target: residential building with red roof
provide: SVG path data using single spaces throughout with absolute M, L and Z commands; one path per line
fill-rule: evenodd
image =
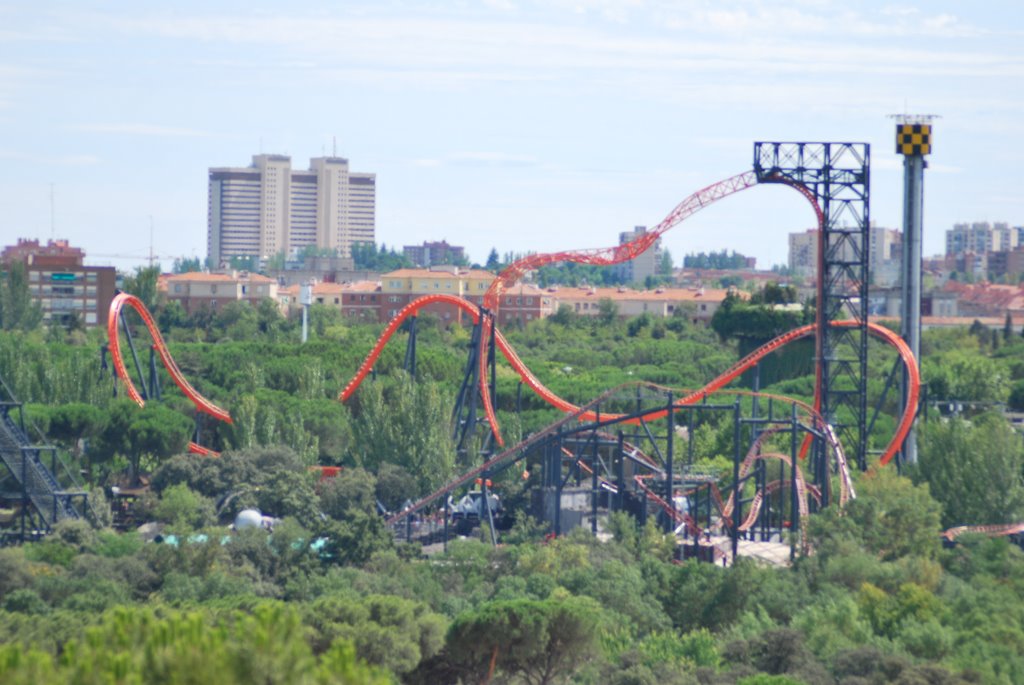
M 161 276 L 161 287 L 165 290 L 168 300 L 180 302 L 188 315 L 204 309 L 216 312 L 229 302 L 236 301 L 245 301 L 257 306 L 263 299 L 269 298 L 278 301 L 278 283 L 274 280 L 263 275 L 246 272 L 210 273 L 202 272 L 191 272 L 180 274 Z
M 44 323 L 67 325 L 77 322 L 87 327 L 105 324 L 108 310 L 116 289 L 116 270 L 111 266 L 84 266 L 85 252 L 79 248 L 71 246 L 67 240 L 50 240 L 44 245 L 37 240 L 19 239 L 16 245 L 5 247 L 0 255 L 0 269 L 11 263 L 19 262 L 25 265 L 31 297 L 41 308 Z
M 619 317 L 632 317 L 647 313 L 658 318 L 685 314 L 694 323 L 707 323 L 730 292 L 737 292 L 724 289 L 698 288 L 694 289 L 660 288 L 653 290 L 632 290 L 624 288 L 591 288 L 559 288 L 552 294 L 559 305 L 567 304 L 579 315 L 592 316 L 599 314 L 601 300 L 610 300 L 616 305 Z

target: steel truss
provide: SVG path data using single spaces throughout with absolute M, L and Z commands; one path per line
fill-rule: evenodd
M 866 469 L 867 441 L 868 265 L 870 242 L 869 190 L 870 186 L 870 144 L 864 143 L 756 142 L 754 148 L 754 168 L 759 183 L 787 183 L 808 191 L 817 203 L 819 214 L 817 317 L 818 325 L 816 350 L 820 372 L 818 387 L 821 403 L 821 413 L 834 428 L 843 444 L 853 453 L 860 470 Z M 849 317 L 856 321 L 856 326 L 837 328 L 829 324 Z
M 458 455 L 464 458 L 471 446 L 473 437 L 477 434 L 478 427 L 482 427 L 479 454 L 486 456 L 493 453 L 494 435 L 486 416 L 481 410 L 483 405 L 480 386 L 481 358 L 485 357 L 488 374 L 488 390 L 492 399 L 496 394 L 496 352 L 495 347 L 496 335 L 485 335 L 485 328 L 489 322 L 490 314 L 486 309 L 480 308 L 477 320 L 473 327 L 468 349 L 467 361 L 460 389 L 455 402 L 452 421 L 453 427 L 452 435 Z M 406 365 L 415 368 L 415 342 L 411 342 L 412 348 L 407 347 Z
M 589 528 L 596 534 L 599 516 L 614 511 L 626 511 L 641 521 L 653 516 L 666 531 L 675 531 L 696 544 L 712 529 L 722 529 L 731 539 L 734 557 L 741 538 L 781 541 L 788 535 L 793 555 L 803 540 L 802 515 L 822 507 L 830 486 L 831 469 L 817 461 L 829 458 L 828 437 L 814 417 L 799 414 L 795 404 L 780 411 L 777 398 L 766 397 L 767 407 L 738 395 L 733 402 L 713 404 L 706 402 L 680 407 L 671 391 L 646 384 L 633 384 L 610 392 L 516 446 L 506 450 L 389 520 L 397 533 L 413 540 L 411 520 L 436 503 L 443 505 L 448 495 L 482 481 L 485 494 L 489 480 L 518 462 L 541 465 L 540 501 L 534 513 L 548 522 L 552 534 L 565 533 L 566 518 L 562 502 L 568 491 L 587 498 L 588 512 L 574 511 L 578 519 L 589 519 Z M 693 430 L 716 415 L 732 424 L 732 479 L 723 492 L 716 486 L 717 476 L 694 467 Z M 441 527 L 435 516 L 432 528 L 419 530 L 416 536 L 425 542 L 448 541 L 448 526 Z M 813 459 L 802 464 L 798 454 L 803 441 L 811 440 Z M 651 421 L 647 418 L 663 413 L 666 420 Z M 594 416 L 593 420 L 580 421 L 584 412 Z M 774 436 L 774 451 L 766 448 Z

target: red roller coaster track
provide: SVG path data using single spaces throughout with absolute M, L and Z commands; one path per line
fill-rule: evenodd
M 115 372 L 124 384 L 128 397 L 143 407 L 145 402 L 135 386 L 126 368 L 120 347 L 118 324 L 123 307 L 128 306 L 136 311 L 151 334 L 154 347 L 159 354 L 172 380 L 198 410 L 226 423 L 232 423 L 232 418 L 227 411 L 214 404 L 195 390 L 181 372 L 169 351 L 156 324 L 147 308 L 136 296 L 126 293 L 118 293 L 111 303 L 108 313 L 107 330 L 110 350 Z M 206 455 L 215 455 L 216 453 L 194 442 L 190 442 L 189 451 Z
M 358 370 L 339 395 L 339 400 L 348 401 L 377 361 L 384 347 L 405 320 L 430 304 L 444 302 L 466 311 L 475 322 L 481 322 L 484 342 L 494 335 L 496 345 L 526 385 L 548 403 L 564 412 L 577 414 L 577 420 L 592 420 L 594 415 L 559 397 L 537 379 L 493 323 L 493 314 L 499 307 L 502 293 L 529 272 L 547 264 L 564 261 L 596 265 L 612 265 L 632 259 L 652 246 L 661 235 L 701 209 L 723 198 L 756 185 L 757 180 L 753 172 L 746 172 L 707 187 L 688 197 L 651 231 L 628 243 L 610 248 L 530 255 L 509 265 L 496 279 L 484 297 L 483 322 L 480 309 L 462 298 L 441 294 L 424 296 L 407 305 L 391 320 Z M 125 384 L 129 396 L 142 406 L 143 400 L 127 373 L 119 345 L 118 319 L 125 304 L 136 310 L 151 333 L 154 345 L 174 382 L 201 412 L 230 423 L 230 415 L 197 392 L 182 375 L 170 354 L 150 314 L 136 297 L 121 293 L 112 302 L 108 318 L 108 333 L 115 371 Z M 910 391 L 897 429 L 880 460 L 886 465 L 898 450 L 912 425 L 917 405 L 919 386 L 917 366 L 909 347 L 889 329 L 868 323 L 868 332 L 896 348 L 908 373 Z M 681 407 L 700 402 L 708 395 L 722 389 L 766 356 L 791 342 L 815 333 L 821 324 L 820 314 L 819 322 L 793 330 L 767 343 L 742 359 L 701 389 L 678 400 L 675 405 Z M 479 388 L 486 416 L 498 444 L 504 446 L 487 381 L 486 355 L 480 355 Z M 828 429 L 818 415 L 820 404 L 820 367 L 816 372 L 816 389 L 813 407 L 805 407 Z M 790 184 L 812 204 L 820 226 L 822 214 L 813 194 L 802 186 Z M 648 421 L 663 417 L 667 412 L 662 409 L 644 417 Z M 844 321 L 829 324 L 833 326 L 857 326 L 858 322 Z M 210 451 L 193 443 L 192 450 L 206 454 Z M 848 479 L 844 479 L 843 489 L 852 492 Z

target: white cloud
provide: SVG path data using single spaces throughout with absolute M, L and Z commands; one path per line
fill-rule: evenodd
M 532 166 L 537 164 L 537 160 L 530 156 L 491 152 L 459 152 L 451 155 L 449 159 L 453 164 L 483 166 Z
M 45 166 L 93 166 L 101 163 L 102 159 L 94 155 L 80 154 L 49 156 L 39 155 L 7 150 L 0 150 L 0 159 Z
M 77 131 L 118 135 L 132 135 L 166 137 L 209 137 L 211 133 L 194 129 L 139 123 L 119 123 L 115 124 L 82 124 L 71 127 Z
M 535 78 L 540 73 L 552 79 L 569 72 L 577 83 L 581 73 L 644 71 L 684 73 L 728 72 L 735 73 L 871 73 L 942 76 L 1024 75 L 1024 64 L 995 49 L 986 52 L 945 45 L 903 43 L 865 44 L 862 36 L 885 38 L 917 31 L 948 35 L 970 32 L 954 17 L 944 15 L 928 22 L 874 22 L 859 15 L 810 13 L 795 9 L 764 8 L 754 3 L 751 8 L 698 10 L 682 17 L 674 24 L 686 35 L 667 37 L 638 30 L 610 31 L 584 24 L 473 19 L 464 17 L 359 17 L 243 16 L 177 17 L 150 15 L 145 17 L 104 19 L 122 32 L 212 43 L 259 44 L 269 56 L 268 69 L 319 69 L 342 75 L 369 71 L 374 79 L 406 81 L 412 72 L 427 85 L 451 86 L 483 79 Z M 254 64 L 226 62 L 225 68 L 253 68 Z
M 538 160 L 533 156 L 496 152 L 477 151 L 475 152 L 456 152 L 441 158 L 420 158 L 411 160 L 410 164 L 415 167 L 428 168 L 435 168 L 443 166 L 469 166 L 492 167 L 514 167 L 537 166 Z

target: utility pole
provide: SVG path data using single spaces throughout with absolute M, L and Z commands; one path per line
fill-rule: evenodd
M 306 344 L 308 337 L 308 315 L 309 309 L 312 303 L 312 296 L 313 284 L 311 280 L 310 282 L 300 286 L 300 292 L 299 301 L 302 308 L 302 327 L 301 342 Z

